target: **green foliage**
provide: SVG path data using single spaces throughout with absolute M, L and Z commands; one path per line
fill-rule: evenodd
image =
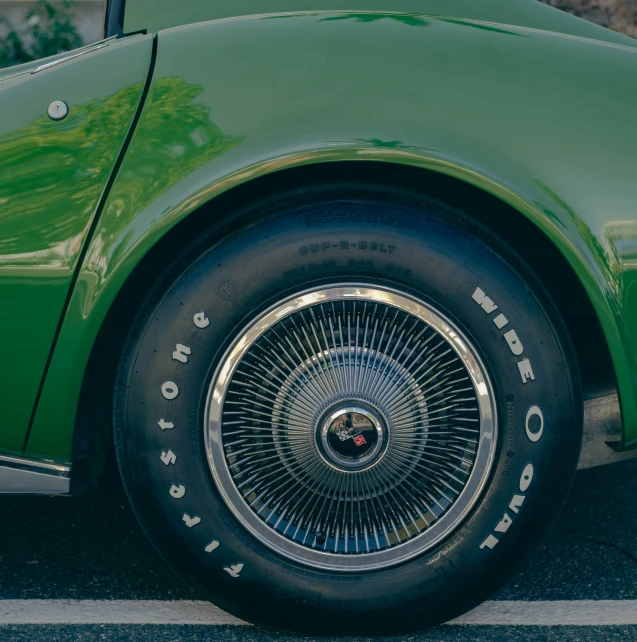
M 0 68 L 28 62 L 77 48 L 82 44 L 81 39 L 73 22 L 72 13 L 73 0 L 60 0 L 54 4 L 47 0 L 38 0 L 36 6 L 27 12 L 21 28 L 17 28 L 5 18 L 0 17 Z

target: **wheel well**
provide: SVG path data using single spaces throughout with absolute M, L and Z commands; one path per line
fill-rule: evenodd
M 136 268 L 118 295 L 98 334 L 85 374 L 76 423 L 73 454 L 74 478 L 94 484 L 103 468 L 111 439 L 112 394 L 118 360 L 130 327 L 146 294 L 157 279 L 157 272 L 205 232 L 209 233 L 212 221 L 217 234 L 223 235 L 247 223 L 247 219 L 236 214 L 252 202 L 284 196 L 284 200 L 303 198 L 318 188 L 327 188 L 337 195 L 339 185 L 355 183 L 402 191 L 438 199 L 458 208 L 499 236 L 523 258 L 547 289 L 564 320 L 574 345 L 585 393 L 616 388 L 615 374 L 606 340 L 590 300 L 571 266 L 544 233 L 519 212 L 490 194 L 456 179 L 424 169 L 374 162 L 340 162 L 312 165 L 281 171 L 255 180 L 224 193 L 189 216 L 167 233 Z

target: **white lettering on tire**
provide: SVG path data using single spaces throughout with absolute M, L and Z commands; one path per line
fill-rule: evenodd
M 473 300 L 488 314 L 490 314 L 498 308 L 498 307 L 485 293 L 481 288 L 477 287 L 472 296 Z
M 195 526 L 201 522 L 201 518 L 197 516 L 190 516 L 189 514 L 185 513 L 184 512 L 182 519 L 185 523 L 187 527 L 191 528 Z
M 535 378 L 531 365 L 528 358 L 522 360 L 517 363 L 520 373 L 522 381 L 525 385 L 529 380 L 533 381 Z
M 193 316 L 193 321 L 196 327 L 202 329 L 206 328 L 210 323 L 209 319 L 205 316 L 205 312 L 203 310 Z
M 191 348 L 180 343 L 178 343 L 175 350 L 172 354 L 173 360 L 177 360 L 183 363 L 187 363 L 188 359 L 187 355 L 191 355 Z
M 499 542 L 499 540 L 495 537 L 493 535 L 489 535 L 484 542 L 480 545 L 479 549 L 483 549 L 486 547 L 490 549 L 493 549 Z
M 183 498 L 186 492 L 186 489 L 184 485 L 178 485 L 172 484 L 169 491 L 170 495 L 175 499 L 179 499 Z
M 542 436 L 544 428 L 544 421 L 543 414 L 540 408 L 534 405 L 528 409 L 525 420 L 525 428 L 527 436 L 531 442 L 535 443 L 539 441 Z M 499 308 L 494 301 L 478 286 L 472 295 L 472 299 L 489 315 Z M 514 329 L 510 329 L 502 335 L 513 355 L 520 357 L 524 351 L 523 345 Z M 536 379 L 528 357 L 517 362 L 521 378 L 523 384 Z M 529 462 L 522 472 L 519 483 L 519 489 L 521 493 L 526 493 L 532 482 L 534 471 L 533 465 Z M 505 534 L 513 522 L 512 517 L 505 511 L 503 516 L 495 527 L 493 532 Z M 511 500 L 508 507 L 511 512 L 518 515 L 526 497 L 522 494 L 515 494 Z M 500 541 L 495 535 L 490 534 L 478 548 L 493 549 Z M 499 331 L 510 323 L 504 314 L 500 313 L 492 319 Z M 532 431 L 530 427 L 530 421 L 533 416 L 539 417 L 540 422 L 538 430 Z
M 172 381 L 167 381 L 162 384 L 161 389 L 162 394 L 166 400 L 172 400 L 176 398 L 179 394 L 179 390 L 177 384 Z
M 512 523 L 511 517 L 505 512 L 501 521 L 497 525 L 494 530 L 500 533 L 506 533 Z
M 522 472 L 519 483 L 519 489 L 523 494 L 527 491 L 533 479 L 534 466 L 530 463 L 525 466 Z M 503 534 L 507 532 L 514 521 L 506 511 L 500 520 L 494 528 L 494 532 Z M 509 508 L 513 513 L 518 514 L 526 496 L 515 494 L 509 504 Z M 495 535 L 489 534 L 479 547 L 481 550 L 485 548 L 492 550 L 500 541 Z
M 505 316 L 505 315 L 501 313 L 493 319 L 493 322 L 499 330 L 503 328 L 508 324 L 508 320 Z
M 518 337 L 516 331 L 512 329 L 503 335 L 508 344 L 511 351 L 515 356 L 520 356 L 524 350 L 523 346 Z
M 213 552 L 216 548 L 218 548 L 220 544 L 217 540 L 214 540 L 208 544 L 205 548 L 205 552 L 209 553 Z
M 519 486 L 522 493 L 525 493 L 528 489 L 531 483 L 533 478 L 534 470 L 533 465 L 529 463 L 524 469 L 521 477 Z
M 244 567 L 244 563 L 238 563 L 240 564 L 236 564 L 229 566 L 231 567 L 224 567 L 224 570 L 230 575 L 235 578 L 238 578 L 240 574 Z
M 167 451 L 162 451 L 160 458 L 163 463 L 167 466 L 171 464 L 175 464 L 177 458 L 175 454 L 171 449 Z
M 541 410 L 538 406 L 534 405 L 529 408 L 526 415 L 525 424 L 526 432 L 527 436 L 531 442 L 536 443 L 542 436 L 544 428 L 544 421 L 543 414 Z M 529 424 L 530 420 L 533 416 L 537 416 L 539 418 L 540 422 L 539 428 L 536 432 L 532 432 Z
M 509 505 L 509 509 L 513 512 L 517 514 L 519 511 L 525 499 L 525 495 L 517 495 L 516 493 L 513 497 Z
M 161 418 L 157 423 L 164 432 L 167 429 L 172 429 L 175 427 L 174 426 L 173 422 L 166 422 L 165 419 Z
M 492 299 L 478 286 L 472 295 L 472 299 L 489 315 L 499 308 Z M 514 356 L 520 356 L 524 353 L 524 348 L 515 330 L 511 329 L 502 335 Z M 528 358 L 518 361 L 518 366 L 523 384 L 536 379 Z M 509 322 L 505 315 L 501 313 L 493 318 L 493 322 L 499 330 L 503 329 Z

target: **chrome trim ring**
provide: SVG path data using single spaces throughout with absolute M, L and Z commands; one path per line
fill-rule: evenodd
M 251 534 L 281 555 L 316 568 L 350 572 L 385 568 L 415 557 L 441 543 L 464 521 L 485 487 L 494 460 L 497 432 L 494 394 L 485 368 L 472 344 L 452 322 L 425 302 L 390 288 L 368 284 L 335 284 L 301 292 L 270 307 L 243 329 L 222 358 L 211 381 L 207 397 L 205 439 L 208 460 L 217 488 L 232 513 Z M 366 465 L 349 468 L 327 461 L 321 445 L 325 417 L 344 408 L 364 410 L 381 429 L 383 443 Z
M 27 459 L 22 457 L 15 457 L 0 455 L 0 494 L 42 494 L 53 495 L 66 494 L 70 492 L 71 474 L 71 467 L 66 465 Z

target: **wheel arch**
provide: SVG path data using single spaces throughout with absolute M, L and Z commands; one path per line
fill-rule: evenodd
M 615 385 L 616 369 L 609 346 L 619 342 L 619 333 L 613 315 L 596 283 L 601 277 L 591 272 L 592 258 L 575 252 L 579 244 L 564 234 L 547 215 L 512 191 L 475 173 L 447 164 L 372 161 L 360 162 L 350 161 L 313 163 L 299 166 L 289 158 L 289 168 L 246 173 L 233 186 L 170 221 L 158 220 L 132 256 L 119 256 L 117 262 L 117 279 L 110 279 L 100 291 L 98 304 L 87 309 L 86 298 L 89 291 L 86 272 L 74 294 L 70 313 L 82 319 L 82 339 L 90 338 L 90 349 L 77 357 L 82 360 L 75 405 L 66 414 L 76 420 L 67 431 L 76 473 L 75 478 L 83 483 L 97 478 L 110 444 L 110 402 L 117 361 L 129 327 L 145 294 L 155 281 L 158 269 L 169 264 L 191 242 L 209 228 L 214 220 L 220 234 L 248 221 L 237 221 L 232 214 L 257 199 L 273 198 L 285 191 L 291 196 L 306 194 L 311 187 L 349 183 L 374 185 L 440 199 L 465 211 L 481 224 L 502 237 L 530 266 L 547 288 L 572 332 L 584 327 L 586 334 L 573 337 L 585 386 Z M 79 327 L 77 319 L 71 329 Z M 591 353 L 591 344 L 597 345 Z M 72 384 L 67 390 L 76 390 Z

